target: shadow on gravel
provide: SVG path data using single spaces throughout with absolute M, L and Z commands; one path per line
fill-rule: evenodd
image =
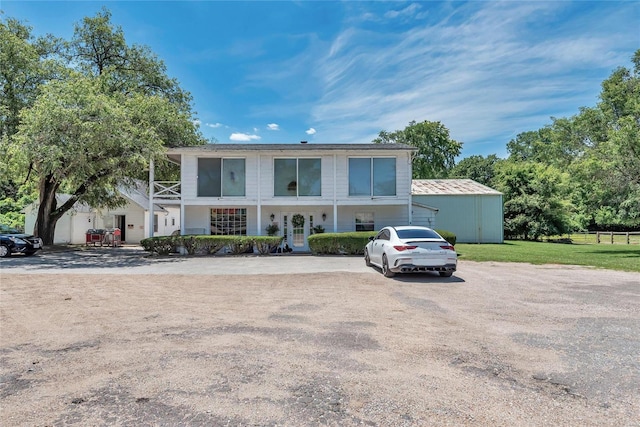
M 0 260 L 0 266 L 1 270 L 22 269 L 27 269 L 32 271 L 58 269 L 79 269 L 84 268 L 117 269 L 128 267 L 135 267 L 161 263 L 171 263 L 182 262 L 186 259 L 180 256 L 156 257 L 150 255 L 137 247 L 121 247 L 117 248 L 99 247 L 89 247 L 78 249 L 54 250 L 50 252 L 45 250 L 31 257 L 27 257 L 20 255 L 14 255 Z
M 427 272 L 423 273 L 398 273 L 393 277 L 387 279 L 389 280 L 408 283 L 462 283 L 466 281 L 461 278 L 454 275 L 450 277 L 440 277 L 437 272 Z M 381 274 L 382 274 L 381 270 L 376 267 L 371 267 Z

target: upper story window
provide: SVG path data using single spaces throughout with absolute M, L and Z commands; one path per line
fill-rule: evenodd
M 349 158 L 349 196 L 396 196 L 396 158 Z
M 205 197 L 245 196 L 245 183 L 246 179 L 245 166 L 245 159 L 239 158 L 198 158 L 198 197 Z
M 283 159 L 274 159 L 274 196 L 290 196 L 294 197 L 303 196 L 321 196 L 321 158 L 285 158 Z

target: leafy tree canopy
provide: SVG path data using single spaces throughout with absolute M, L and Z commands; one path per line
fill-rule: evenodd
M 446 178 L 449 170 L 454 166 L 456 156 L 460 155 L 463 144 L 450 138 L 449 131 L 441 122 L 424 121 L 419 123 L 412 121 L 404 130 L 400 130 L 390 133 L 383 130 L 372 142 L 377 143 L 401 143 L 410 145 L 418 149 L 413 159 L 413 179 L 421 179 Z
M 35 184 L 39 191 L 39 208 L 35 232 L 48 244 L 52 244 L 56 221 L 78 201 L 100 208 L 124 203 L 117 196 L 116 187 L 130 185 L 134 177 L 143 178 L 150 159 L 159 161 L 158 174 L 170 173 L 162 154 L 165 147 L 206 144 L 193 119 L 190 94 L 181 89 L 177 81 L 167 76 L 165 65 L 147 47 L 127 44 L 122 29 L 112 24 L 110 11 L 104 9 L 94 17 L 88 17 L 76 26 L 73 38 L 69 41 L 61 41 L 51 36 L 36 42 L 29 35 L 30 29 L 12 20 L 3 23 L 0 42 L 2 47 L 9 46 L 17 53 L 0 57 L 0 61 L 8 64 L 3 83 L 16 94 L 2 104 L 3 134 L 3 153 L 13 168 Z M 60 191 L 73 195 L 68 201 L 58 207 L 55 195 Z

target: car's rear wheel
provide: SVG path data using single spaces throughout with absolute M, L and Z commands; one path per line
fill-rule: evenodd
M 367 267 L 371 267 L 372 265 L 370 261 L 370 257 L 367 249 L 365 249 L 365 263 Z
M 390 270 L 389 267 L 388 260 L 386 254 L 383 254 L 382 261 L 382 271 L 385 277 L 394 277 L 395 273 Z
M 442 271 L 438 274 L 442 277 L 451 277 L 453 273 L 453 271 L 445 271 L 447 272 Z
M 4 245 L 0 245 L 0 257 L 7 257 L 11 255 L 11 251 L 9 247 L 8 246 L 3 244 Z

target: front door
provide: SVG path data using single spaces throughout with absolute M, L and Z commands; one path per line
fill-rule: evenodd
M 116 215 L 115 218 L 115 228 L 119 228 L 121 231 L 121 241 L 124 242 L 126 241 L 126 219 L 125 215 Z
M 308 240 L 311 220 L 313 216 L 307 213 L 297 212 L 284 214 L 283 218 L 285 242 L 284 243 L 295 252 L 305 252 L 309 251 Z

